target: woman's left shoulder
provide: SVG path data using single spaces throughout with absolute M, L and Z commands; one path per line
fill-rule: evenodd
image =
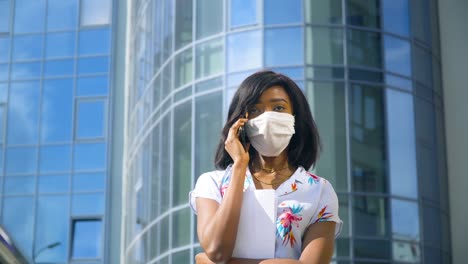
M 325 188 L 332 187 L 330 183 L 327 179 L 310 172 L 306 170 L 302 167 L 299 167 L 299 176 L 302 180 L 304 182 L 308 184 L 309 186 L 319 188 Z

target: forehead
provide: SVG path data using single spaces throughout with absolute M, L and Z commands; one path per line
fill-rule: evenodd
M 290 103 L 290 98 L 288 94 L 284 88 L 280 86 L 272 86 L 264 91 L 260 96 L 257 101 L 257 103 L 266 103 L 270 101 L 272 99 L 283 99 Z

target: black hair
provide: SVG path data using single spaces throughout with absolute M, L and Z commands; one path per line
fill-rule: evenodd
M 233 97 L 229 108 L 227 120 L 222 131 L 221 138 L 216 151 L 215 162 L 216 168 L 224 170 L 230 164 L 234 162 L 225 149 L 225 142 L 230 128 L 237 120 L 245 114 L 247 107 L 256 103 L 263 92 L 267 89 L 274 86 L 279 86 L 285 89 L 291 100 L 295 118 L 295 133 L 292 137 L 287 149 L 289 162 L 295 167 L 302 166 L 307 170 L 316 163 L 321 149 L 321 142 L 317 127 L 311 113 L 309 105 L 305 96 L 296 83 L 288 77 L 282 74 L 267 70 L 257 72 L 251 75 L 244 80 L 239 87 Z M 252 161 L 257 154 L 256 150 L 250 146 L 249 153 Z

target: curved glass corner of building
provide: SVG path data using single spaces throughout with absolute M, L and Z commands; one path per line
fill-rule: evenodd
M 334 263 L 450 263 L 450 244 L 441 77 L 437 9 L 437 1 L 407 0 L 325 0 L 255 0 L 251 1 L 233 0 L 143 0 L 130 2 L 130 33 L 126 136 L 124 227 L 125 231 L 124 252 L 126 263 L 194 263 L 194 255 L 201 251 L 196 234 L 196 217 L 188 206 L 188 194 L 200 174 L 213 169 L 214 152 L 232 95 L 242 80 L 255 71 L 267 68 L 286 74 L 297 82 L 307 97 L 322 136 L 324 150 L 314 172 L 333 183 L 340 200 L 340 216 L 344 221 L 344 227 L 335 244 Z

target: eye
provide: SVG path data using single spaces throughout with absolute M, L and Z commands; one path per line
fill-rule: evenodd
M 259 113 L 260 110 L 258 108 L 254 107 L 250 107 L 248 110 L 249 115 L 251 114 L 255 114 Z
M 274 111 L 282 112 L 283 111 L 287 109 L 285 107 L 281 105 L 278 105 L 274 107 L 273 110 Z

